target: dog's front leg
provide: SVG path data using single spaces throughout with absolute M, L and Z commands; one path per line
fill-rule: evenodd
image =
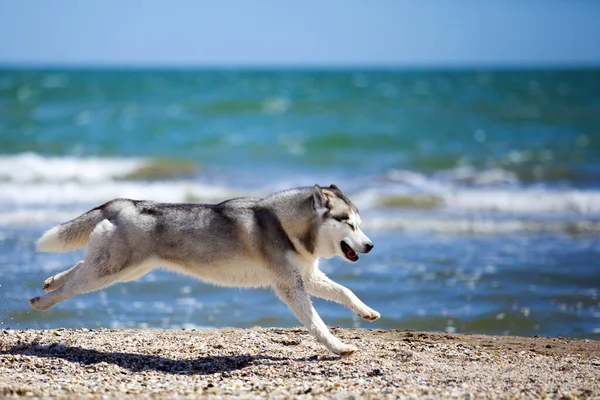
M 374 321 L 380 318 L 380 313 L 372 309 L 362 302 L 351 290 L 344 286 L 333 281 L 315 266 L 305 279 L 306 285 L 308 290 L 312 295 L 342 304 L 349 308 L 363 319 L 370 321 Z
M 309 294 L 306 289 L 300 274 L 296 271 L 287 271 L 290 273 L 279 274 L 276 278 L 273 286 L 280 299 L 285 302 L 300 321 L 316 339 L 328 349 L 334 353 L 343 356 L 349 356 L 358 349 L 352 345 L 345 344 L 331 333 L 314 308 L 311 302 Z

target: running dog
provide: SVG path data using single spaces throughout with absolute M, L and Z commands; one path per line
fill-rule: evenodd
M 29 300 L 32 308 L 46 310 L 59 302 L 80 294 L 99 290 L 115 283 L 136 280 L 158 266 L 218 285 L 242 287 L 272 286 L 279 297 L 318 341 L 335 354 L 346 356 L 356 351 L 356 347 L 342 342 L 330 332 L 312 305 L 310 295 L 341 303 L 367 321 L 377 320 L 381 315 L 363 303 L 352 291 L 328 278 L 318 267 L 318 257 L 330 258 L 337 255 L 350 262 L 357 262 L 359 253 L 369 253 L 374 245 L 360 228 L 361 220 L 357 209 L 337 186 L 315 187 L 289 189 L 263 198 L 237 198 L 214 204 L 161 203 L 126 199 L 115 199 L 65 223 L 48 230 L 37 242 L 37 251 L 64 252 L 87 247 L 84 259 L 71 268 L 46 279 L 43 290 L 49 293 Z

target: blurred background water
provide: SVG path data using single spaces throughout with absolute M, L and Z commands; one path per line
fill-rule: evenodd
M 380 321 L 367 324 L 339 305 L 317 300 L 315 306 L 329 325 L 528 335 L 559 335 L 600 339 L 600 69 L 350 69 L 235 69 L 76 69 L 0 68 L 0 328 L 107 327 L 182 328 L 212 326 L 291 326 L 299 323 L 271 291 L 217 288 L 184 276 L 155 271 L 136 281 L 73 298 L 45 312 L 31 310 L 26 300 L 42 292 L 43 279 L 75 264 L 84 253 L 53 254 L 35 253 L 34 242 L 44 230 L 118 196 L 172 202 L 214 202 L 235 196 L 262 195 L 290 187 L 336 183 L 360 208 L 364 230 L 375 242 L 375 250 L 353 265 L 338 259 L 322 260 L 321 268 L 382 314 Z

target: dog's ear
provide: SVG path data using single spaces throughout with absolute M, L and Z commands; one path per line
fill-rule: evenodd
M 335 193 L 339 195 L 343 193 L 341 191 L 335 184 L 331 184 L 329 187 L 329 189 L 333 191 Z
M 316 212 L 321 215 L 328 211 L 328 202 L 322 190 L 316 183 L 313 189 L 313 207 Z

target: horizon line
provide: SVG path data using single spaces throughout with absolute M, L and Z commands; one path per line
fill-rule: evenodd
M 562 69 L 567 70 L 590 69 L 600 69 L 600 61 L 588 62 L 498 62 L 483 62 L 463 63 L 459 62 L 441 63 L 358 63 L 354 64 L 344 63 L 201 63 L 135 62 L 131 63 L 117 62 L 83 62 L 79 63 L 61 62 L 0 62 L 0 69 L 45 70 L 177 70 L 320 70 L 325 71 L 332 70 L 336 71 L 351 70 L 387 71 L 400 70 L 462 70 L 466 69 L 497 70 L 551 70 Z

